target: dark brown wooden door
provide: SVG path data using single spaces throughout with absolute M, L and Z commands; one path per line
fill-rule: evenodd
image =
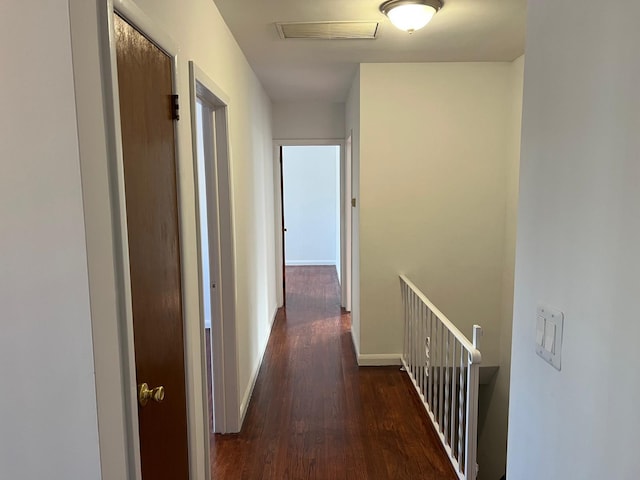
M 187 480 L 189 476 L 182 303 L 181 270 L 178 218 L 174 126 L 172 116 L 172 72 L 171 59 L 124 20 L 116 16 L 115 24 L 128 234 L 137 384 L 147 383 L 150 388 L 165 386 L 165 398 L 160 402 L 151 400 L 144 406 L 139 405 L 139 429 L 143 480 Z

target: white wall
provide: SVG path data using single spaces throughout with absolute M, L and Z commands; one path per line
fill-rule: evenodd
M 482 344 L 483 365 L 500 365 L 501 371 L 491 384 L 481 390 L 480 442 L 479 457 L 481 479 L 500 478 L 505 471 L 510 343 L 506 335 L 510 332 L 515 221 L 519 151 L 520 112 L 523 58 L 513 63 L 363 64 L 360 71 L 360 209 L 360 341 L 361 363 L 385 363 L 398 360 L 402 347 L 401 303 L 398 286 L 398 273 L 406 273 L 470 339 L 473 324 L 478 323 L 485 329 Z
M 215 6 L 210 0 L 193 0 L 177 3 L 171 0 L 139 0 L 138 5 L 180 44 L 181 53 L 179 94 L 185 99 L 189 97 L 187 60 L 193 60 L 230 97 L 229 118 L 236 263 L 236 305 L 240 393 L 245 407 L 252 381 L 265 348 L 276 307 L 274 278 L 275 274 L 274 218 L 272 156 L 271 103 Z M 186 313 L 188 321 L 195 322 L 198 318 L 198 294 L 194 184 L 190 123 L 186 120 L 180 124 L 180 182 L 183 236 L 183 259 L 185 271 Z M 199 339 L 192 338 L 190 344 L 192 355 L 199 355 Z
M 279 194 L 281 188 L 280 181 L 279 145 L 292 145 L 307 144 L 319 141 L 324 144 L 340 141 L 345 138 L 345 104 L 319 101 L 297 101 L 295 102 L 281 102 L 273 104 L 272 108 L 274 149 L 274 163 L 273 167 L 274 183 L 274 191 L 279 193 L 276 198 L 275 227 L 276 234 L 275 239 L 276 263 L 278 267 L 276 271 L 277 299 L 278 305 L 282 305 L 284 300 L 282 288 L 283 282 L 281 266 L 283 262 L 282 253 L 282 213 Z
M 345 138 L 352 137 L 352 195 L 356 200 L 356 207 L 351 208 L 352 216 L 352 246 L 351 263 L 352 267 L 351 280 L 351 332 L 356 355 L 360 356 L 360 232 L 359 228 L 360 222 L 360 179 L 359 175 L 360 167 L 360 123 L 361 119 L 360 86 L 360 67 L 359 65 L 348 95 L 345 107 Z
M 275 139 L 299 139 L 303 140 L 316 139 L 337 139 L 344 138 L 345 122 L 345 104 L 341 103 L 319 102 L 286 102 L 273 104 L 273 134 Z
M 483 363 L 498 364 L 499 358 L 507 182 L 508 146 L 510 139 L 511 63 L 438 63 L 434 64 L 362 64 L 360 73 L 361 103 L 360 222 L 361 354 L 396 354 L 402 351 L 402 328 L 398 273 L 406 273 L 469 338 L 474 322 L 484 326 Z M 390 95 L 388 85 L 395 85 Z
M 289 146 L 283 148 L 284 200 L 285 226 L 287 230 L 285 240 L 285 265 L 339 265 L 339 250 L 337 249 L 339 236 L 339 219 L 337 212 L 339 201 L 339 184 L 340 150 L 338 146 Z
M 0 8 L 0 60 L 3 66 L 0 94 L 3 112 L 0 122 L 0 142 L 2 153 L 0 185 L 0 302 L 2 309 L 0 344 L 0 377 L 3 383 L 0 398 L 0 479 L 27 480 L 36 478 L 65 479 L 100 479 L 100 466 L 87 264 L 73 81 L 69 11 L 54 2 L 6 0 Z
M 115 239 L 112 233 L 112 205 L 110 201 L 109 164 L 107 141 L 105 136 L 106 122 L 101 102 L 103 74 L 99 65 L 100 53 L 96 25 L 86 19 L 97 17 L 96 3 L 83 0 L 70 0 L 71 37 L 80 156 L 89 283 L 97 400 L 98 422 L 102 478 L 111 480 L 132 477 L 132 472 L 128 469 L 127 458 L 130 447 L 126 431 L 126 414 L 122 391 L 125 373 L 121 367 L 120 330 L 117 320 L 122 312 L 115 285 L 118 280 L 117 272 L 114 267 L 114 253 L 117 249 Z
M 640 168 L 638 127 L 640 123 L 640 60 L 638 55 L 640 4 L 620 1 L 616 8 L 604 8 L 594 0 L 577 1 L 529 1 L 528 14 L 521 165 L 516 264 L 509 434 L 508 478 L 520 480 L 549 479 L 640 479 L 636 448 L 640 443 L 638 408 L 640 401 L 640 378 L 637 372 L 637 348 L 640 332 L 638 317 L 638 293 L 640 289 L 640 217 L 638 213 Z M 565 312 L 561 372 L 554 369 L 535 355 L 535 308 L 541 301 Z
M 209 225 L 208 216 L 207 193 L 207 186 L 205 168 L 206 163 L 205 150 L 205 142 L 203 126 L 203 105 L 199 100 L 196 104 L 197 151 L 197 180 L 199 221 L 201 226 L 200 231 L 200 260 L 202 271 L 202 285 L 205 286 L 202 290 L 202 300 L 204 323 L 205 328 L 211 328 L 212 315 L 211 306 L 211 291 L 207 286 L 211 284 L 211 275 L 209 251 L 209 233 L 208 228 L 202 227 Z M 207 114 L 211 115 L 212 111 L 207 108 Z
M 335 150 L 335 165 L 336 174 L 334 177 L 334 184 L 336 195 L 336 199 L 334 211 L 334 217 L 336 234 L 334 238 L 334 246 L 336 254 L 336 268 L 338 280 L 341 286 L 341 291 L 344 291 L 344 287 L 342 284 L 342 276 L 343 264 L 345 259 L 342 244 L 345 241 L 346 235 L 344 224 L 345 219 L 342 216 L 341 211 L 343 210 L 344 196 L 344 168 L 343 164 L 344 152 L 345 147 L 343 142 L 343 146 L 337 146 Z
M 518 180 L 520 161 L 520 142 L 522 111 L 522 94 L 525 57 L 521 56 L 512 63 L 510 75 L 510 100 L 508 125 L 507 162 L 505 166 L 506 178 L 506 209 L 504 239 L 504 265 L 502 278 L 501 315 L 499 346 L 499 370 L 490 383 L 480 387 L 478 453 L 478 461 L 481 466 L 478 479 L 498 480 L 506 471 L 508 410 L 509 406 L 509 388 L 511 353 L 511 340 L 513 317 L 513 295 L 518 195 Z
M 244 407 L 248 404 L 248 395 L 267 341 L 276 307 L 274 252 L 275 248 L 272 152 L 271 103 L 211 0 L 191 0 L 178 3 L 168 0 L 139 0 L 138 4 L 157 26 L 167 32 L 180 47 L 178 70 L 178 92 L 181 98 L 182 120 L 178 123 L 179 183 L 184 283 L 184 313 L 190 333 L 187 338 L 190 361 L 196 367 L 189 372 L 196 386 L 189 394 L 197 431 L 191 432 L 195 447 L 192 462 L 195 478 L 202 479 L 209 454 L 205 449 L 206 422 L 202 415 L 202 388 L 200 370 L 200 342 L 196 332 L 199 324 L 199 306 L 195 191 L 189 115 L 188 61 L 193 60 L 226 94 L 230 101 L 229 120 L 235 244 L 237 337 L 238 341 L 238 380 Z M 85 121 L 80 122 L 80 143 L 85 146 L 81 159 L 83 166 L 83 184 L 91 187 L 84 190 L 88 199 L 86 216 L 90 267 L 95 274 L 91 279 L 92 304 L 100 305 L 93 312 L 95 328 L 106 335 L 94 337 L 97 369 L 100 373 L 97 383 L 101 412 L 108 412 L 101 417 L 100 431 L 104 465 L 111 469 L 104 478 L 122 479 L 124 457 L 121 453 L 124 432 L 118 420 L 108 422 L 124 412 L 121 402 L 122 385 L 118 383 L 119 348 L 113 302 L 103 301 L 110 295 L 115 297 L 114 283 L 104 285 L 105 274 L 113 275 L 114 261 L 113 251 L 108 242 L 98 243 L 111 236 L 108 172 L 106 168 L 103 94 L 99 82 L 102 78 L 97 50 L 98 24 L 92 20 L 98 17 L 95 3 L 72 0 L 72 14 L 77 13 L 73 40 L 76 91 L 79 96 L 78 113 Z

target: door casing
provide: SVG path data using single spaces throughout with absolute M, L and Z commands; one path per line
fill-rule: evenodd
M 70 18 L 73 56 L 73 67 L 85 221 L 95 372 L 98 429 L 102 478 L 141 480 L 137 424 L 137 402 L 134 381 L 135 367 L 131 345 L 131 308 L 128 275 L 128 260 L 124 254 L 127 243 L 122 212 L 123 198 L 122 151 L 120 143 L 120 124 L 112 15 L 115 10 L 145 34 L 174 59 L 174 86 L 179 85 L 182 112 L 175 143 L 184 147 L 188 131 L 188 89 L 180 74 L 184 69 L 176 69 L 179 45 L 131 0 L 70 0 L 68 5 Z M 184 251 L 194 235 L 190 220 L 193 205 L 190 164 L 184 155 L 176 155 L 179 166 L 178 193 L 179 213 L 187 212 L 189 216 L 184 224 L 179 224 L 184 265 L 190 273 L 187 283 L 183 269 L 183 297 L 188 297 L 183 315 L 190 321 L 185 322 L 189 448 L 191 480 L 209 479 L 209 452 L 205 446 L 208 434 L 200 403 L 202 395 L 201 361 L 196 304 L 197 279 L 192 270 L 197 267 L 191 248 L 186 256 Z
M 107 108 L 110 114 L 109 125 L 113 153 L 115 157 L 110 163 L 111 177 L 111 192 L 113 204 L 113 222 L 115 242 L 115 252 L 119 302 L 120 306 L 120 322 L 121 366 L 123 373 L 123 400 L 125 409 L 128 463 L 130 477 L 141 480 L 140 444 L 138 430 L 138 410 L 136 386 L 135 356 L 133 338 L 133 321 L 129 266 L 128 242 L 120 118 L 115 39 L 114 32 L 114 12 L 116 12 L 141 32 L 153 43 L 171 58 L 173 91 L 177 94 L 178 76 L 178 56 L 179 48 L 176 42 L 153 22 L 139 7 L 129 0 L 107 0 L 106 27 L 108 38 L 108 62 L 103 62 L 110 77 L 105 81 L 108 96 L 111 101 Z M 198 471 L 194 453 L 196 441 L 195 419 L 192 404 L 195 393 L 193 378 L 194 368 L 189 349 L 190 326 L 183 308 L 183 318 L 185 345 L 185 368 L 187 403 L 190 478 L 195 479 Z M 183 237 L 184 228 L 181 216 L 185 199 L 180 187 L 180 172 L 178 167 L 176 174 L 177 181 L 179 236 Z M 180 165 L 179 145 L 181 138 L 179 129 L 174 122 L 175 150 L 176 165 Z M 181 262 L 182 300 L 183 305 L 187 304 L 185 296 L 185 265 Z M 180 255 L 184 259 L 186 246 L 185 242 L 181 241 Z
M 116 14 L 118 73 L 124 162 L 128 248 L 132 285 L 133 319 L 135 362 L 137 385 L 147 382 L 152 386 L 163 385 L 168 391 L 162 405 L 150 404 L 138 409 L 143 477 L 154 476 L 187 479 L 189 475 L 187 407 L 183 302 L 183 260 L 178 211 L 176 121 L 168 111 L 174 91 L 171 58 L 121 16 Z M 162 432 L 171 436 L 162 441 Z
M 344 176 L 342 183 L 343 194 L 342 196 L 341 211 L 343 211 L 343 228 L 344 234 L 342 238 L 343 255 L 344 259 L 342 263 L 342 278 L 345 279 L 342 283 L 342 305 L 348 313 L 351 311 L 352 270 L 353 226 L 352 198 L 354 198 L 352 180 L 353 176 L 352 153 L 352 145 L 353 135 L 351 131 L 345 142 L 344 163 Z
M 199 240 L 203 226 L 200 224 L 198 162 L 196 117 L 196 102 L 199 97 L 212 107 L 215 118 L 214 166 L 206 172 L 207 197 L 212 194 L 216 195 L 215 202 L 208 202 L 208 206 L 215 203 L 217 212 L 208 211 L 208 222 L 215 222 L 216 238 L 209 237 L 209 243 L 216 242 L 219 257 L 217 277 L 219 283 L 217 290 L 219 306 L 215 325 L 212 310 L 212 347 L 214 358 L 213 366 L 214 398 L 214 423 L 216 427 L 216 433 L 234 433 L 239 431 L 242 422 L 239 395 L 237 355 L 236 349 L 237 341 L 235 299 L 235 287 L 234 246 L 228 127 L 229 96 L 193 62 L 189 61 L 190 79 L 190 95 L 193 155 L 194 161 L 194 181 L 196 188 L 197 230 Z M 200 342 L 202 350 L 202 384 L 207 386 L 206 371 L 206 359 L 203 304 L 200 305 Z M 207 410 L 208 405 L 207 390 L 203 389 L 204 416 L 208 419 Z M 200 245 L 198 251 L 198 266 L 202 268 L 202 255 Z M 208 287 L 202 283 L 202 272 L 199 271 L 200 290 Z M 214 188 L 209 188 L 209 182 L 215 182 Z M 206 439 L 207 452 L 209 439 L 208 434 Z
M 284 235 L 282 193 L 282 177 L 280 161 L 282 147 L 289 146 L 340 146 L 340 205 L 344 205 L 345 191 L 345 139 L 275 139 L 273 143 L 273 162 L 275 202 L 276 266 L 277 303 L 280 308 L 284 305 L 285 292 L 283 287 L 284 283 L 283 275 L 284 269 Z M 341 272 L 344 272 L 345 257 L 344 253 L 346 244 L 345 231 L 345 218 L 346 214 L 343 208 L 340 208 L 340 246 L 342 250 L 340 257 L 341 267 Z M 341 285 L 341 305 L 346 307 L 346 301 L 344 283 L 344 276 Z

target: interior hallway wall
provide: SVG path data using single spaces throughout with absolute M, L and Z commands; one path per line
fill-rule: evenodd
M 345 110 L 345 103 L 318 102 L 320 101 L 306 102 L 279 102 L 273 104 L 273 135 L 275 139 L 300 140 L 323 139 L 337 139 L 344 138 Z
M 282 237 L 282 208 L 280 196 L 281 187 L 279 144 L 290 145 L 310 142 L 314 140 L 323 143 L 327 141 L 339 141 L 344 139 L 345 104 L 325 101 L 292 101 L 293 102 L 275 102 L 272 107 L 274 150 L 273 174 L 274 178 L 274 191 L 276 192 L 275 231 L 276 266 L 277 304 L 281 306 L 284 300 L 282 287 L 283 282 L 281 265 L 284 263 Z M 341 232 L 345 228 L 341 226 Z
M 340 266 L 339 236 L 339 184 L 340 150 L 339 146 L 288 146 L 283 148 L 284 202 L 285 226 L 287 230 L 285 236 L 285 265 L 329 265 Z
M 406 273 L 446 315 L 470 338 L 473 324 L 480 324 L 484 330 L 481 346 L 484 365 L 499 365 L 502 370 L 481 392 L 480 442 L 479 457 L 481 479 L 499 478 L 505 472 L 509 370 L 513 258 L 519 153 L 520 114 L 523 59 L 511 63 L 362 64 L 360 74 L 360 289 L 360 363 L 396 363 L 402 350 L 402 323 L 398 273 Z M 397 87 L 389 93 L 390 83 Z
M 637 209 L 640 204 L 640 95 L 640 59 L 638 55 L 640 4 L 629 1 L 603 6 L 594 0 L 577 1 L 529 1 L 528 12 L 519 205 L 516 260 L 508 466 L 508 478 L 519 480 L 561 480 L 640 479 L 637 447 L 640 443 L 638 408 L 640 401 L 640 377 L 637 370 L 640 324 L 638 320 L 638 294 L 640 290 L 640 216 Z M 560 372 L 535 354 L 537 305 L 546 304 L 565 312 Z
M 482 466 L 477 480 L 488 480 L 499 479 L 506 471 L 508 420 L 511 353 L 511 341 L 513 318 L 513 299 L 518 198 L 522 112 L 523 81 L 525 57 L 521 56 L 512 63 L 510 77 L 509 140 L 507 144 L 506 183 L 506 208 L 504 240 L 504 266 L 502 278 L 501 315 L 499 346 L 499 369 L 489 384 L 480 386 L 479 403 L 478 462 Z
M 271 116 L 271 103 L 214 4 L 209 0 L 189 0 L 178 3 L 168 0 L 138 0 L 137 4 L 156 25 L 170 36 L 180 47 L 177 90 L 181 100 L 181 119 L 178 123 L 179 180 L 182 256 L 184 276 L 184 314 L 191 333 L 187 339 L 191 363 L 197 367 L 189 372 L 196 388 L 188 393 L 197 430 L 189 433 L 194 444 L 191 462 L 196 480 L 204 479 L 209 453 L 205 450 L 206 421 L 202 414 L 202 389 L 200 369 L 199 301 L 195 190 L 189 112 L 189 85 L 188 60 L 193 60 L 229 97 L 229 126 L 235 247 L 236 299 L 239 393 L 245 408 L 267 341 L 276 307 L 273 175 Z M 98 20 L 103 3 L 71 0 L 71 11 L 75 18 L 73 44 L 80 133 L 81 155 L 89 251 L 97 383 L 103 422 L 100 426 L 100 440 L 104 469 L 109 470 L 105 478 L 124 479 L 124 410 L 119 365 L 119 342 L 115 302 L 104 300 L 116 296 L 115 283 L 107 280 L 114 277 L 114 263 L 109 186 L 108 158 L 106 154 L 105 117 L 102 83 L 104 79 L 100 64 Z
M 406 273 L 446 315 L 470 338 L 474 322 L 483 326 L 483 363 L 496 365 L 499 360 L 507 187 L 508 148 L 511 132 L 511 63 L 362 64 L 361 69 L 360 253 L 361 257 L 361 353 L 398 353 L 402 351 L 402 325 L 398 273 Z M 390 83 L 395 86 L 392 96 L 387 93 Z
M 101 478 L 87 262 L 73 78 L 69 10 L 58 2 L 7 0 L 0 5 L 0 58 L 2 66 L 0 97 L 4 109 L 0 124 L 1 163 L 0 186 L 0 301 L 3 310 L 0 325 L 0 377 L 2 384 L 0 398 L 0 479 L 31 480 L 36 478 L 97 480 Z
M 360 197 L 360 177 L 358 173 L 360 169 L 360 132 L 361 110 L 360 76 L 361 66 L 358 67 L 350 88 L 345 106 L 345 138 L 352 137 L 352 197 L 356 199 L 356 207 L 351 207 L 352 219 L 352 252 L 351 261 L 352 265 L 351 314 L 351 333 L 355 351 L 359 362 L 363 361 L 360 357 L 361 342 L 360 337 Z

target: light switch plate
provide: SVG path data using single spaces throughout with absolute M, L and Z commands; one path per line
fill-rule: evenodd
M 539 305 L 537 309 L 536 324 L 536 353 L 547 362 L 559 371 L 561 370 L 561 352 L 563 332 L 564 315 L 561 311 L 545 305 Z M 539 342 L 541 317 L 544 321 L 544 332 L 542 345 Z

